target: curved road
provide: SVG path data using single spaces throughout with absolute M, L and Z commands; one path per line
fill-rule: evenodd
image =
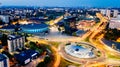
M 109 64 L 116 65 L 120 65 L 120 60 L 109 59 L 107 56 L 107 54 L 111 53 L 112 54 L 115 56 L 115 55 L 119 57 L 120 55 L 120 53 L 119 53 L 112 49 L 107 46 L 100 41 L 101 38 L 103 38 L 102 34 L 100 34 L 103 29 L 104 29 L 107 24 L 108 23 L 104 23 L 107 22 L 107 19 L 103 17 L 101 20 L 101 22 L 94 26 L 94 27 L 89 30 L 91 31 L 89 31 L 81 37 L 70 37 L 65 35 L 61 35 L 55 27 L 52 28 L 51 30 L 52 30 L 51 34 L 50 34 L 47 36 L 42 37 L 48 40 L 49 41 L 53 41 L 62 42 L 64 43 L 60 45 L 57 51 L 57 48 L 56 51 L 59 52 L 62 57 L 72 62 L 78 63 L 79 64 L 83 64 L 83 67 L 89 67 L 103 65 L 111 65 Z M 92 45 L 93 46 L 100 50 L 102 54 L 99 58 L 91 59 L 79 59 L 75 57 L 71 56 L 64 51 L 64 49 L 65 43 L 70 42 L 81 42 L 81 40 L 84 40 L 86 38 L 88 37 L 89 41 Z M 42 36 L 37 36 L 40 37 Z M 99 34 L 101 35 L 98 35 Z

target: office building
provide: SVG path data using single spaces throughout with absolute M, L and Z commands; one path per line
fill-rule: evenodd
M 4 22 L 2 23 L 9 23 L 9 16 L 5 15 L 0 15 L 0 19 Z
M 113 12 L 113 16 L 115 19 L 118 15 L 119 11 L 118 10 L 114 10 Z
M 114 29 L 119 29 L 120 27 L 120 20 L 114 19 L 115 20 L 110 20 L 109 24 L 109 28 Z
M 0 54 L 0 67 L 10 67 L 9 64 L 9 60 L 7 56 L 3 54 Z
M 16 59 L 19 63 L 19 64 L 23 65 L 27 64 L 33 60 L 31 59 L 34 59 L 39 56 L 39 53 L 37 51 L 29 49 L 29 50 L 22 51 L 21 53 L 17 54 L 14 55 Z
M 111 16 L 111 10 L 106 10 L 106 15 L 109 19 Z
M 8 35 L 8 41 L 7 39 L 8 44 L 8 48 L 9 52 L 13 52 L 17 50 L 18 49 L 24 48 L 25 38 L 24 36 L 14 35 Z
M 107 9 L 102 9 L 100 10 L 101 14 L 103 14 L 105 16 L 109 17 L 110 19 L 111 15 L 111 10 Z
M 101 14 L 106 15 L 106 10 L 104 9 L 102 9 L 100 10 Z
M 9 25 L 2 27 L 0 30 L 7 31 L 9 31 L 14 32 L 15 30 L 15 28 L 18 28 L 14 25 Z

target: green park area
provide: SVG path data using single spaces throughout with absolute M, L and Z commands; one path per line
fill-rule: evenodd
M 80 64 L 76 64 L 68 61 L 62 58 L 61 57 L 61 61 L 59 67 L 68 67 L 70 65 L 77 66 L 75 67 L 80 67 Z
M 107 57 L 111 59 L 120 60 L 120 56 L 114 55 L 113 55 L 109 53 L 108 55 L 107 53 Z

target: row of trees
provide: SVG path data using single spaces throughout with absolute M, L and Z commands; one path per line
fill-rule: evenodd
M 37 43 L 33 42 L 30 42 L 30 48 L 36 50 L 42 55 L 46 52 L 46 57 L 45 57 L 43 62 L 41 62 L 36 66 L 39 67 L 48 67 L 48 65 L 51 61 L 52 63 L 53 58 L 52 54 L 51 54 L 46 50 L 49 49 L 48 46 L 40 44 L 36 42 Z
M 50 59 L 52 58 L 48 56 L 44 58 L 44 61 L 38 64 L 37 67 L 49 67 L 47 66 L 51 61 L 53 59 Z
M 114 29 L 107 29 L 104 37 L 109 40 L 117 40 L 120 36 L 120 30 Z

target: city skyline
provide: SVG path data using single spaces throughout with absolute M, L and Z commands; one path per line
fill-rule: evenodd
M 44 0 L 45 1 L 35 0 L 33 3 L 33 0 L 24 1 L 22 0 L 4 0 L 2 1 L 0 0 L 0 53 L 0 67 L 112 67 L 120 67 L 120 14 L 120 7 L 113 8 L 108 5 L 112 3 L 114 7 L 117 3 L 113 4 L 115 1 L 119 3 L 117 0 L 114 0 L 114 2 L 106 0 L 105 1 L 91 0 L 72 0 L 67 0 L 63 1 L 57 0 L 58 1 Z M 104 7 L 98 7 L 96 6 L 101 6 L 104 5 Z M 85 3 L 87 7 L 84 6 Z M 87 6 L 87 5 L 91 5 L 92 6 Z M 107 3 L 105 2 L 109 2 L 109 4 Z
M 104 0 L 106 1 L 100 0 L 63 0 L 65 1 L 61 0 L 48 0 L 50 1 L 46 0 L 28 0 L 30 1 L 24 0 L 13 0 L 15 1 L 11 0 L 0 0 L 1 6 L 44 6 L 55 7 L 53 6 L 62 7 L 108 7 L 106 8 L 111 7 L 120 7 L 120 3 L 119 5 L 120 1 L 118 0 Z

